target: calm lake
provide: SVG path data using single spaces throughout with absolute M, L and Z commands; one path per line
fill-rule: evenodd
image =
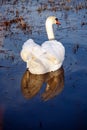
M 87 130 L 87 0 L 57 0 L 59 1 L 51 0 L 2 0 L 0 2 L 0 130 L 41 130 L 52 130 Z M 47 17 L 52 15 L 57 17 L 61 21 L 61 26 L 58 27 L 54 24 L 54 31 L 56 40 L 60 41 L 64 45 L 66 52 L 65 59 L 62 66 L 59 70 L 42 75 L 35 75 L 26 70 L 26 63 L 23 62 L 20 56 L 20 52 L 22 48 L 23 43 L 30 38 L 34 40 L 37 44 L 41 45 L 43 42 L 48 40 L 45 28 L 45 21 Z

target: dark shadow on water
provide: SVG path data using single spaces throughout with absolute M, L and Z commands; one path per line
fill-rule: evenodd
M 50 72 L 45 74 L 35 75 L 37 74 L 32 74 L 28 71 L 30 70 L 26 70 L 24 74 L 23 75 L 21 82 L 21 90 L 25 98 L 30 99 L 38 94 L 40 90 L 43 86 L 44 82 L 46 84 L 45 89 L 45 91 L 41 94 L 41 98 L 45 101 L 46 101 L 54 97 L 60 93 L 63 89 L 64 85 L 64 71 L 63 67 L 61 68 L 60 69 L 53 72 Z

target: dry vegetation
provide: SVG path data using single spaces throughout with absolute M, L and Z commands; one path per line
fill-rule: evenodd
M 84 8 L 87 9 L 87 3 L 85 2 L 78 2 L 78 4 L 75 3 L 75 0 L 72 4 L 72 0 L 64 0 L 60 1 L 48 0 L 48 3 L 46 4 L 42 3 L 41 5 L 40 3 L 40 8 L 39 6 L 37 10 L 40 14 L 42 11 L 49 10 L 53 11 L 64 10 L 68 11 L 71 10 L 76 10 L 77 11 Z M 50 5 L 50 6 L 49 7 L 49 5 Z

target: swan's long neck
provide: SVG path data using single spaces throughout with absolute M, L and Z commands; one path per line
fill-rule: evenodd
M 55 38 L 53 30 L 53 25 L 52 27 L 53 24 L 51 20 L 52 19 L 46 21 L 46 30 L 48 37 L 49 41 L 50 40 L 56 39 Z

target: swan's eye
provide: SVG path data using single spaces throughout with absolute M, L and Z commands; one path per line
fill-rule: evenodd
M 58 21 L 58 18 L 55 18 L 56 21 Z
M 55 18 L 56 22 L 57 25 L 61 25 L 61 24 L 58 19 L 59 18 Z

